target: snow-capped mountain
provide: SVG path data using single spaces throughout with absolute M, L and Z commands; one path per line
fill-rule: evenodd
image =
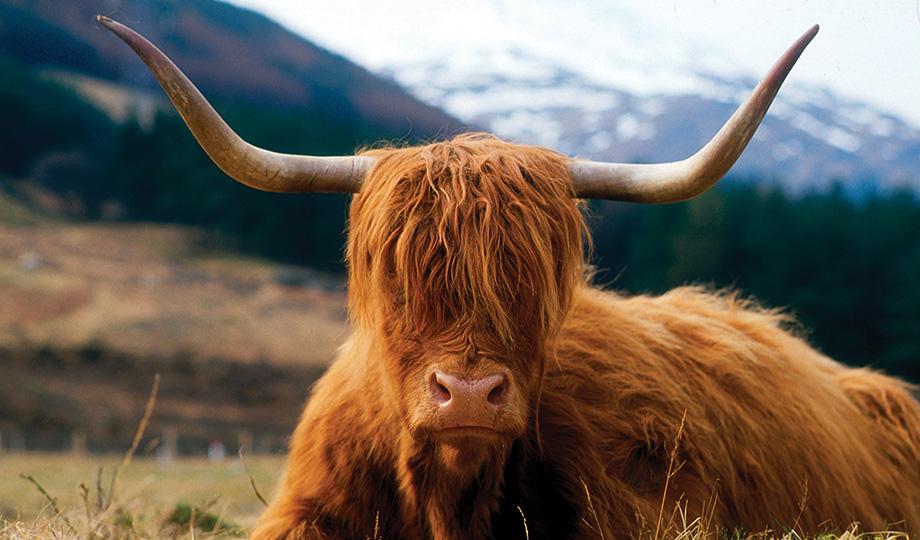
M 884 11 L 869 7 L 830 11 L 824 4 L 783 1 L 764 3 L 691 2 L 672 0 L 568 0 L 474 0 L 438 2 L 354 0 L 292 11 L 292 0 L 228 0 L 270 13 L 305 35 L 379 73 L 388 74 L 416 95 L 469 123 L 519 141 L 545 145 L 586 157 L 617 160 L 672 160 L 688 156 L 712 135 L 783 51 L 808 26 L 820 21 L 822 30 L 800 60 L 733 174 L 777 180 L 793 191 L 821 188 L 840 178 L 852 192 L 908 185 L 920 193 L 920 111 L 915 104 L 917 44 L 913 5 L 897 4 Z
M 671 69 L 664 73 L 648 73 L 629 65 L 618 82 L 614 67 L 600 81 L 546 58 L 512 48 L 457 52 L 450 56 L 389 67 L 383 70 L 419 97 L 468 122 L 519 142 L 543 145 L 580 157 L 620 161 L 660 161 L 682 159 L 695 151 L 712 136 L 757 83 L 756 77 Z M 782 90 L 749 147 L 733 170 L 733 175 L 766 178 L 793 192 L 825 187 L 838 179 L 855 195 L 874 188 L 884 190 L 906 186 L 920 192 L 920 129 L 894 115 L 877 110 L 868 104 L 847 100 L 819 87 L 790 82 Z

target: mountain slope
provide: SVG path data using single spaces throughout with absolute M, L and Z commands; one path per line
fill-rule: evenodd
M 140 0 L 0 0 L 0 52 L 29 64 L 69 70 L 142 88 L 152 88 L 156 83 L 130 50 L 95 23 L 95 14 L 105 14 L 131 25 L 158 45 L 191 77 L 208 96 L 226 100 L 239 100 L 282 108 L 318 108 L 343 118 L 343 122 L 365 124 L 396 136 L 427 137 L 459 129 L 460 123 L 443 112 L 412 97 L 391 81 L 383 80 L 351 62 L 289 32 L 276 23 L 256 13 L 211 0 Z
M 458 51 L 455 57 L 426 59 L 385 68 L 385 72 L 421 97 L 470 123 L 487 126 L 496 132 L 519 141 L 545 145 L 573 155 L 616 161 L 663 161 L 681 159 L 695 151 L 713 135 L 757 82 L 750 76 L 672 68 L 663 73 L 653 66 L 635 66 L 589 75 L 554 58 L 526 52 L 521 49 L 484 45 L 481 49 Z M 920 128 L 864 103 L 846 100 L 822 88 L 791 82 L 786 84 L 733 173 L 740 176 L 759 176 L 778 181 L 790 192 L 826 188 L 832 181 L 843 181 L 847 190 L 857 195 L 865 190 L 907 187 L 920 191 Z

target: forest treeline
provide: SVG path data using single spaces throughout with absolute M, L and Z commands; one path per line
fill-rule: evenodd
M 733 179 L 692 202 L 665 206 L 641 206 L 617 203 L 590 203 L 589 220 L 594 236 L 593 259 L 598 268 L 597 280 L 633 293 L 658 292 L 686 283 L 736 288 L 767 306 L 786 308 L 795 315 L 813 343 L 831 356 L 856 365 L 872 365 L 920 382 L 920 202 L 913 193 L 878 193 L 855 201 L 840 189 L 794 197 L 758 185 L 756 179 Z M 240 251 L 333 272 L 343 272 L 342 257 L 347 197 L 336 195 L 282 195 L 257 192 L 229 180 L 207 159 L 176 115 L 163 111 L 149 123 L 117 123 L 66 87 L 10 60 L 0 60 L 0 113 L 7 123 L 0 137 L 0 177 L 6 190 L 24 181 L 40 184 L 61 196 L 79 202 L 79 218 L 182 223 L 204 227 Z M 240 103 L 217 103 L 219 109 L 243 137 L 277 151 L 322 154 L 352 153 L 357 147 L 401 135 L 372 129 L 357 119 L 317 110 L 267 110 Z

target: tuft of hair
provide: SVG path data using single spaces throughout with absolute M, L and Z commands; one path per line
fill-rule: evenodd
M 449 332 L 487 330 L 505 345 L 528 346 L 521 342 L 556 332 L 571 302 L 574 286 L 584 278 L 584 247 L 589 235 L 574 193 L 566 157 L 548 149 L 513 144 L 484 133 L 470 133 L 446 141 L 418 147 L 378 149 L 365 153 L 379 159 L 351 204 L 347 248 L 349 272 L 349 305 L 352 318 L 360 326 L 397 333 L 402 337 L 421 339 Z M 396 325 L 392 328 L 380 328 L 381 324 Z

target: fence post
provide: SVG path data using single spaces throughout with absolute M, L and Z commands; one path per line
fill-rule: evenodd
M 14 453 L 24 451 L 26 446 L 26 441 L 24 436 L 20 430 L 14 429 L 9 435 L 8 440 L 7 447 L 10 453 Z
M 178 451 L 178 429 L 174 426 L 165 426 L 162 431 L 162 443 L 157 449 L 157 461 L 161 464 L 169 464 L 177 457 Z
M 71 436 L 70 451 L 73 456 L 85 456 L 87 453 L 87 437 L 85 432 L 81 430 L 76 430 L 71 432 Z
M 251 430 L 246 429 L 239 432 L 237 441 L 238 443 L 238 449 L 247 455 L 251 454 L 253 450 L 253 435 Z

